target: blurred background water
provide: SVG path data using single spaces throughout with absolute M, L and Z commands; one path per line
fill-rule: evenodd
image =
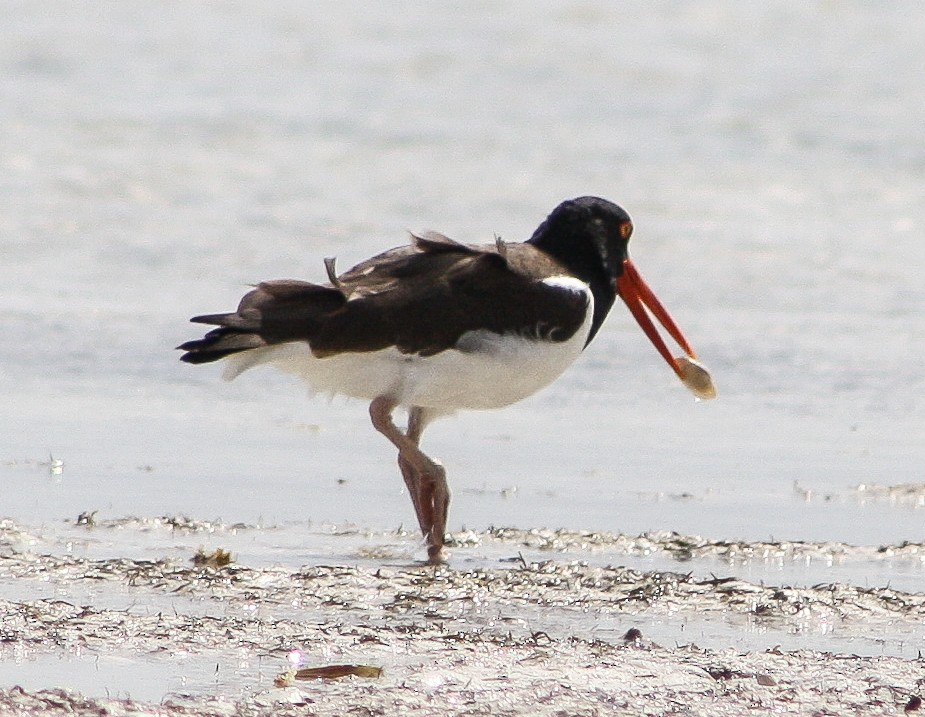
M 340 269 L 407 239 L 406 230 L 439 230 L 460 241 L 523 240 L 561 199 L 595 193 L 623 205 L 635 219 L 633 257 L 713 373 L 721 398 L 709 404 L 693 402 L 619 304 L 582 358 L 554 386 L 510 409 L 445 419 L 429 428 L 423 447 L 446 464 L 454 493 L 450 529 L 511 525 L 638 531 L 668 529 L 720 539 L 840 540 L 863 545 L 924 539 L 922 502 L 864 498 L 854 487 L 925 482 L 925 321 L 925 121 L 925 17 L 918 2 L 595 2 L 576 0 L 465 3 L 249 2 L 67 3 L 5 2 L 0 32 L 0 516 L 49 530 L 87 510 L 106 516 L 180 514 L 264 524 L 350 522 L 375 530 L 414 525 L 391 446 L 371 428 L 363 403 L 312 398 L 291 378 L 259 370 L 223 384 L 218 368 L 181 365 L 173 346 L 198 334 L 188 316 L 233 308 L 248 283 L 268 278 L 324 279 L 322 257 L 337 256 Z

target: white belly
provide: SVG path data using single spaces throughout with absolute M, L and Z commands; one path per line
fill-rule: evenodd
M 319 358 L 312 355 L 307 342 L 293 342 L 233 355 L 226 359 L 225 377 L 230 379 L 252 366 L 267 363 L 302 378 L 314 392 L 343 395 L 370 401 L 381 396 L 391 397 L 400 405 L 435 409 L 441 413 L 464 409 L 487 409 L 503 407 L 526 398 L 556 379 L 581 353 L 589 334 L 593 310 L 591 292 L 582 284 L 589 300 L 585 322 L 568 341 L 556 342 L 481 331 L 470 332 L 459 342 L 467 347 L 467 351 L 447 350 L 432 356 L 406 355 L 392 348 L 369 353 L 348 353 Z

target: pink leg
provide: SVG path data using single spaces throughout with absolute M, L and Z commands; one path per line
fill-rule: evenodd
M 390 399 L 380 396 L 370 404 L 370 414 L 374 427 L 399 449 L 398 464 L 412 499 L 420 528 L 427 543 L 430 562 L 441 562 L 449 501 L 449 492 L 444 468 L 433 461 L 417 447 L 426 423 L 425 409 L 413 406 L 410 411 L 407 433 L 403 433 L 395 426 L 391 414 L 397 405 Z
M 444 541 L 450 496 L 444 468 L 431 460 L 421 452 L 427 463 L 428 470 L 419 475 L 419 497 L 433 516 L 430 535 L 437 540 L 435 552 L 430 549 L 434 544 L 434 540 L 429 540 L 429 553 L 432 561 L 439 562 Z M 419 407 L 411 407 L 406 435 L 417 447 L 427 422 L 425 410 Z
M 421 474 L 407 458 L 399 451 L 398 464 L 404 479 L 407 488 L 412 499 L 421 531 L 425 538 L 429 536 L 433 525 L 432 511 L 426 503 L 422 503 L 421 488 Z M 415 417 L 415 408 L 409 413 L 408 428 L 405 435 L 417 448 L 419 443 L 423 427 L 419 427 Z

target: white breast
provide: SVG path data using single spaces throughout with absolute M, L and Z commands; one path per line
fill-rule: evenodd
M 433 356 L 405 355 L 393 348 L 367 353 L 348 353 L 322 358 L 313 357 L 306 342 L 293 342 L 233 355 L 227 359 L 225 377 L 230 379 L 254 365 L 268 363 L 302 378 L 314 392 L 343 395 L 368 400 L 390 395 L 399 405 L 432 408 L 444 413 L 464 409 L 486 409 L 503 407 L 531 395 L 557 378 L 580 354 L 587 340 L 593 315 L 593 297 L 587 284 L 570 277 L 558 277 L 544 282 L 557 287 L 586 294 L 588 304 L 583 324 L 568 341 L 557 342 L 510 334 L 499 334 L 483 330 L 468 332 L 459 341 L 467 350 L 447 350 Z

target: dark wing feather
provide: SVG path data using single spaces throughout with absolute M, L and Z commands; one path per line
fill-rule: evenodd
M 195 316 L 191 321 L 220 327 L 208 332 L 202 339 L 187 342 L 177 347 L 185 352 L 180 359 L 189 363 L 203 363 L 213 361 L 237 352 L 289 341 L 308 341 L 330 313 L 339 310 L 348 300 L 340 290 L 297 280 L 274 280 L 260 283 L 242 298 L 236 312 Z
M 321 357 L 347 352 L 367 352 L 393 347 L 406 354 L 432 355 L 455 347 L 466 351 L 472 346 L 458 345 L 462 335 L 481 328 L 498 334 L 519 334 L 559 341 L 569 339 L 584 321 L 587 302 L 586 295 L 543 284 L 541 279 L 567 273 L 556 261 L 529 244 L 495 245 L 480 247 L 461 244 L 437 233 L 413 237 L 413 244 L 392 249 L 355 266 L 338 277 L 334 287 L 293 280 L 265 281 L 243 297 L 236 312 L 198 316 L 192 321 L 219 326 L 203 338 L 182 344 L 184 362 L 199 363 L 216 360 L 232 353 L 290 341 L 306 341 L 315 355 Z
M 520 334 L 566 341 L 584 321 L 587 297 L 579 292 L 572 293 L 541 283 L 541 279 L 565 273 L 562 267 L 528 244 L 506 245 L 503 256 L 496 246 L 476 247 L 460 244 L 439 235 L 416 238 L 415 246 L 395 249 L 361 264 L 338 277 L 340 285 L 350 299 L 342 310 L 331 316 L 310 343 L 314 354 L 321 356 L 350 351 L 370 351 L 394 346 L 403 353 L 431 355 L 456 347 L 461 335 L 481 328 L 499 334 Z

